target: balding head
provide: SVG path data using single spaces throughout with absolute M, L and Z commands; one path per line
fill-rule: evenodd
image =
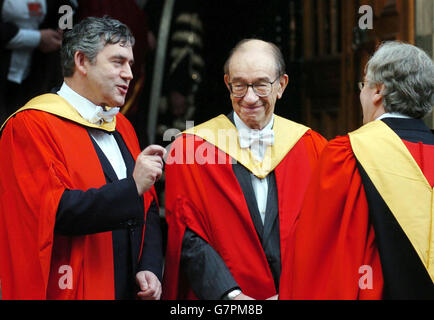
M 257 39 L 244 39 L 237 44 L 231 51 L 227 60 L 224 65 L 224 73 L 229 75 L 231 61 L 234 56 L 240 54 L 245 54 L 251 52 L 256 52 L 261 51 L 268 54 L 274 58 L 276 71 L 276 76 L 285 74 L 285 68 L 286 68 L 283 56 L 280 50 L 275 44 L 261 40 Z
M 288 77 L 284 71 L 284 64 L 282 56 L 279 49 L 273 44 L 261 40 L 253 39 L 241 41 L 232 51 L 225 65 L 225 71 L 224 80 L 229 92 L 234 111 L 245 124 L 253 129 L 262 129 L 270 122 L 275 108 L 276 101 L 281 98 L 288 83 Z

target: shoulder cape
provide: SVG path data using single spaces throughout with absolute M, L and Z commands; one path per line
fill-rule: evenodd
M 50 94 L 41 96 L 31 101 L 11 117 L 3 127 L 0 143 L 0 148 L 5 151 L 0 159 L 0 181 L 5 182 L 0 184 L 0 267 L 3 299 L 114 299 L 113 253 L 111 232 L 107 232 L 75 237 L 65 237 L 53 234 L 57 205 L 65 189 L 79 189 L 83 190 L 100 187 L 106 183 L 103 171 L 83 121 L 76 121 L 70 106 L 59 96 Z M 139 154 L 140 148 L 132 126 L 123 115 L 118 114 L 116 127 L 134 158 Z M 72 288 L 64 289 L 59 285 L 65 272 L 70 267 L 74 270 Z M 145 195 L 145 210 L 147 211 L 155 195 L 153 190 Z M 43 110 L 46 102 L 48 110 Z
M 401 139 L 382 121 L 374 121 L 349 134 L 352 148 L 357 159 L 364 169 L 412 244 L 434 283 L 434 238 L 432 234 L 434 230 L 434 196 L 433 189 L 421 170 L 419 166 Z
M 352 133 L 348 136 L 336 138 L 329 143 L 322 153 L 318 166 L 306 194 L 306 200 L 303 205 L 298 223 L 293 254 L 288 257 L 287 264 L 291 266 L 282 274 L 281 299 L 383 299 L 384 282 L 382 266 L 365 190 L 357 164 L 358 160 L 371 179 L 377 180 L 378 191 L 382 193 L 386 199 L 392 197 L 397 189 L 401 189 L 397 182 L 417 184 L 426 192 L 430 187 L 422 177 L 419 166 L 423 161 L 419 154 L 420 146 L 403 141 L 381 121 L 378 123 L 371 123 Z M 414 213 L 423 197 L 419 198 L 417 193 L 425 192 L 419 189 L 415 195 L 407 184 L 406 193 L 386 203 L 390 209 L 402 205 Z M 425 212 L 415 212 L 415 224 L 419 224 L 418 217 Z M 421 231 L 421 237 L 430 224 L 424 226 Z M 425 254 L 429 252 L 428 242 L 425 243 Z
M 78 124 L 91 128 L 95 128 L 110 132 L 114 131 L 116 127 L 116 116 L 113 121 L 109 123 L 104 123 L 101 125 L 94 124 L 89 122 L 83 118 L 81 116 L 76 109 L 71 106 L 65 99 L 56 94 L 43 94 L 32 99 L 24 106 L 12 114 L 3 124 L 0 128 L 0 132 L 11 117 L 13 117 L 18 113 L 25 110 L 37 110 L 47 112 L 54 115 L 58 116 L 62 118 L 70 120 Z
M 195 298 L 188 285 L 184 282 L 179 269 L 179 263 L 183 234 L 187 227 L 195 232 L 211 245 L 220 255 L 245 294 L 258 299 L 265 299 L 277 293 L 268 263 L 252 221 L 243 193 L 232 169 L 233 158 L 226 152 L 221 143 L 214 143 L 216 139 L 211 139 L 217 128 L 216 124 L 222 124 L 222 128 L 231 129 L 231 122 L 221 116 L 208 123 L 185 133 L 176 139 L 166 160 L 166 219 L 168 223 L 168 244 L 166 252 L 166 266 L 163 283 L 163 299 L 191 299 Z M 276 163 L 274 168 L 278 193 L 278 201 L 281 247 L 281 256 L 285 252 L 287 245 L 292 239 L 293 229 L 310 175 L 326 139 L 307 129 L 296 141 L 288 141 L 292 146 L 286 148 L 286 152 L 278 162 L 271 158 L 271 163 Z M 226 139 L 232 139 L 233 130 L 225 133 Z M 283 137 L 278 134 L 276 143 L 282 142 Z M 276 120 L 277 127 L 287 121 Z M 209 129 L 207 135 L 203 134 L 205 129 Z M 254 170 L 249 164 L 239 161 Z M 276 151 L 271 155 L 280 153 Z
M 275 136 L 275 140 L 273 145 L 268 147 L 263 162 L 257 161 L 251 154 L 249 150 L 240 148 L 238 137 L 237 130 L 233 123 L 225 115 L 221 115 L 202 124 L 188 130 L 184 133 L 194 135 L 200 137 L 221 150 L 243 165 L 259 178 L 263 178 L 273 171 L 291 149 L 310 128 L 275 115 L 273 129 Z

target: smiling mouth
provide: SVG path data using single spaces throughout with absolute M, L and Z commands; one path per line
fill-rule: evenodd
M 242 108 L 243 109 L 248 112 L 250 111 L 254 111 L 259 109 L 263 107 L 260 105 L 258 106 L 241 106 Z

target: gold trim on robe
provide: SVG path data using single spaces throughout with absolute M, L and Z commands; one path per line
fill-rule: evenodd
M 234 124 L 224 115 L 220 115 L 208 121 L 187 130 L 183 133 L 195 135 L 205 140 L 218 148 L 240 163 L 259 178 L 265 178 L 268 174 L 274 170 L 292 148 L 309 129 L 305 126 L 275 115 L 273 127 L 274 135 L 274 144 L 267 147 L 264 158 L 262 162 L 257 161 L 252 155 L 249 149 L 240 147 L 238 137 L 238 132 Z
M 434 193 L 432 188 L 415 160 L 399 136 L 383 122 L 378 120 L 369 123 L 349 134 L 352 148 L 357 159 L 360 163 L 407 236 L 434 283 L 434 226 L 433 222 L 434 210 Z
M 100 125 L 89 122 L 82 117 L 75 108 L 68 103 L 65 99 L 60 96 L 56 94 L 43 94 L 32 99 L 10 116 L 3 124 L 0 128 L 0 132 L 1 131 L 9 119 L 19 112 L 26 110 L 37 110 L 44 111 L 49 113 L 72 121 L 87 127 L 101 129 L 108 132 L 112 132 L 115 131 L 116 123 L 116 117 L 114 117 L 112 121 L 108 123 L 104 122 Z

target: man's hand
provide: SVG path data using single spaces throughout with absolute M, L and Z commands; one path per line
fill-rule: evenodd
M 140 290 L 137 294 L 137 297 L 142 300 L 159 300 L 161 296 L 162 290 L 161 284 L 157 277 L 153 272 L 149 271 L 141 271 L 136 274 L 136 281 L 138 285 Z
M 62 39 L 63 33 L 62 31 L 58 31 L 51 29 L 41 29 L 40 32 L 41 37 L 40 40 L 39 47 L 38 45 L 39 50 L 45 53 L 51 52 L 56 50 L 60 48 L 61 46 Z
M 133 173 L 133 177 L 135 181 L 139 195 L 141 195 L 147 191 L 153 186 L 155 182 L 159 180 L 162 174 L 163 166 L 163 158 L 166 152 L 166 151 L 163 147 L 156 145 L 151 145 L 146 148 L 138 155 Z
M 233 299 L 234 300 L 255 300 L 255 299 L 242 293 L 240 294 Z

